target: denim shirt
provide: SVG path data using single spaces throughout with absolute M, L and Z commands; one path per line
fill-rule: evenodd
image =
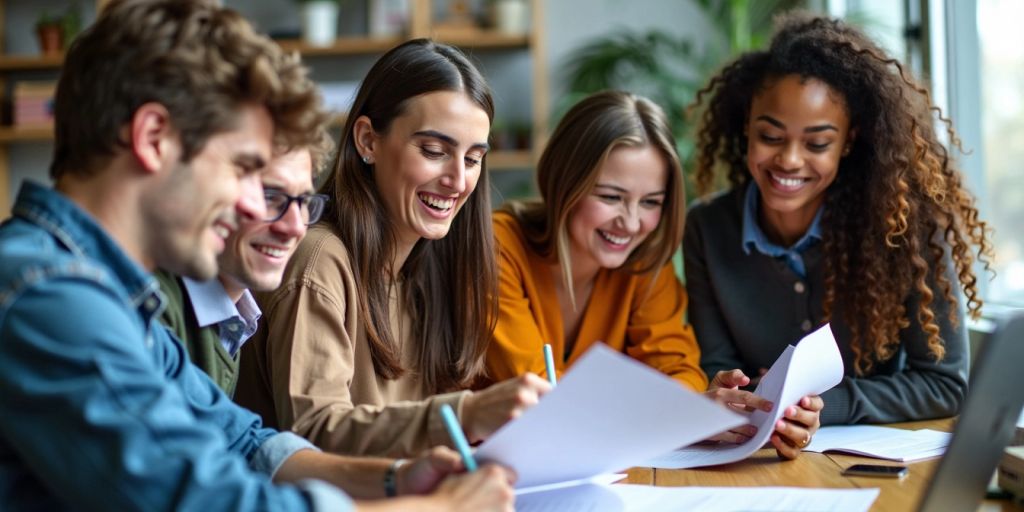
M 262 428 L 258 417 L 231 402 L 204 373 L 191 364 L 181 344 L 156 320 L 165 303 L 153 276 L 131 260 L 90 216 L 58 192 L 32 183 L 22 186 L 11 218 L 0 227 L 0 464 L 0 508 L 7 510 L 304 510 L 326 508 L 351 510 L 351 502 L 339 490 L 313 479 L 296 485 L 272 485 L 270 477 L 295 451 L 312 447 L 296 435 Z
M 788 249 L 770 241 L 759 225 L 757 219 L 759 192 L 756 184 L 751 180 L 745 194 L 743 214 L 742 237 L 742 250 L 749 255 L 754 250 L 771 257 L 783 259 L 787 265 L 794 273 L 802 278 L 806 278 L 806 267 L 803 257 L 804 252 L 822 239 L 820 227 L 823 207 L 818 209 L 806 233 L 794 244 Z

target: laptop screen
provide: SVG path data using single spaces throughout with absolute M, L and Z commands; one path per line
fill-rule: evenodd
M 1024 313 L 1017 313 L 1000 324 L 986 339 L 971 373 L 968 396 L 960 412 L 953 438 L 920 503 L 919 512 L 943 512 L 953 510 L 976 510 L 985 493 L 988 483 L 1014 432 L 1024 404 Z

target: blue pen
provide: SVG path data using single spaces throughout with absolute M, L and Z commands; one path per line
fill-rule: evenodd
M 556 386 L 556 375 L 552 349 L 550 344 L 545 344 L 543 348 L 546 370 L 548 380 L 552 386 Z
M 470 450 L 470 447 L 453 410 L 449 404 L 443 404 L 440 408 L 440 412 L 444 423 L 455 446 L 462 458 L 467 471 L 472 472 L 477 470 L 477 464 Z

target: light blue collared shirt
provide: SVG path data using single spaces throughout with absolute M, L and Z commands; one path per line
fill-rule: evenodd
M 742 247 L 745 253 L 749 255 L 753 249 L 767 256 L 783 259 L 789 268 L 802 278 L 806 278 L 806 269 L 802 253 L 822 239 L 820 223 L 824 206 L 820 207 L 816 213 L 806 233 L 794 244 L 790 248 L 785 248 L 770 241 L 759 225 L 757 219 L 757 214 L 760 197 L 756 183 L 751 181 L 748 186 L 745 197 L 743 216 L 742 237 Z
M 182 279 L 190 299 L 199 328 L 217 324 L 221 345 L 233 357 L 245 342 L 256 332 L 261 312 L 249 290 L 245 290 L 237 303 L 232 302 L 221 282 L 217 278 L 202 282 L 183 277 Z

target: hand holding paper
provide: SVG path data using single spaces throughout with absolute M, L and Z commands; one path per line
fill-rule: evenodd
M 741 445 L 727 445 L 723 444 L 690 446 L 648 461 L 648 465 L 658 468 L 677 469 L 722 464 L 742 460 L 762 447 L 774 432 L 774 425 L 783 415 L 787 407 L 796 403 L 805 395 L 819 395 L 839 383 L 844 375 L 844 368 L 841 356 L 829 326 L 825 325 L 801 340 L 796 347 L 790 345 L 780 356 L 761 380 L 754 393 L 774 403 L 775 407 L 769 412 L 755 409 L 750 416 L 748 421 L 758 429 L 757 434 Z
M 507 424 L 480 446 L 475 455 L 480 463 L 495 462 L 514 469 L 518 475 L 517 488 L 588 478 L 637 465 L 658 454 L 705 438 L 743 423 L 744 418 L 681 386 L 677 382 L 638 362 L 598 344 L 584 355 L 545 397 L 516 420 Z

